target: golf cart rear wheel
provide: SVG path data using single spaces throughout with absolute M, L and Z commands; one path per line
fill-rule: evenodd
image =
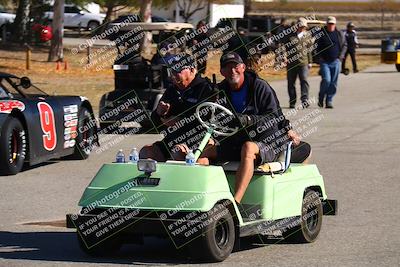
M 119 236 L 113 236 L 108 238 L 104 240 L 100 240 L 97 244 L 89 246 L 88 245 L 83 239 L 79 233 L 77 231 L 77 236 L 79 245 L 82 251 L 87 254 L 91 256 L 94 256 L 99 257 L 112 255 L 118 251 L 122 245 L 122 244 L 121 240 Z
M 303 198 L 302 207 L 302 211 L 300 219 L 300 225 L 297 227 L 290 230 L 284 234 L 286 240 L 293 241 L 300 243 L 310 243 L 315 241 L 321 229 L 323 212 L 321 199 L 320 198 L 319 193 L 313 190 L 306 190 Z
M 0 137 L 0 175 L 14 175 L 18 173 L 22 168 L 27 152 L 26 133 L 21 122 L 16 118 L 11 116 L 7 118 L 3 125 L 2 130 Z
M 77 134 L 74 155 L 73 153 L 73 157 L 77 159 L 87 159 L 89 156 L 93 147 L 94 140 L 95 134 L 95 129 L 96 125 L 91 125 L 94 121 L 92 115 L 88 109 L 83 106 L 80 111 L 79 116 Z
M 192 246 L 192 256 L 206 262 L 219 262 L 225 260 L 231 253 L 233 249 L 235 241 L 235 229 L 232 217 L 228 209 L 224 206 L 220 204 L 216 204 L 213 208 L 204 222 L 206 226 L 203 228 L 203 232 L 201 236 L 194 240 L 193 244 L 190 243 L 187 245 Z
M 397 71 L 400 72 L 400 64 L 395 64 Z

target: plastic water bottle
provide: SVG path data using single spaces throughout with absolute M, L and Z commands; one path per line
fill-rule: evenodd
M 191 166 L 195 165 L 195 156 L 192 150 L 189 150 L 188 154 L 186 156 L 185 160 L 187 165 L 191 165 Z
M 129 161 L 132 163 L 137 163 L 139 160 L 139 154 L 136 148 L 134 147 L 131 151 L 129 155 Z
M 116 155 L 116 163 L 125 163 L 125 156 L 122 149 L 119 149 L 118 153 Z

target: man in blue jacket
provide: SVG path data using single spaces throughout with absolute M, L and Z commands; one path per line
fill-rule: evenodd
M 336 30 L 336 18 L 330 15 L 327 20 L 327 24 L 324 28 L 325 32 L 317 41 L 317 49 L 320 59 L 320 73 L 322 78 L 320 88 L 318 106 L 323 107 L 325 100 L 325 108 L 333 108 L 333 98 L 336 93 L 339 74 L 341 70 L 341 62 L 343 61 L 347 48 L 347 43 L 345 38 L 343 32 Z
M 240 56 L 234 52 L 229 52 L 221 57 L 221 74 L 226 78 L 219 84 L 219 88 L 228 99 L 242 126 L 246 131 L 243 130 L 233 136 L 221 141 L 220 145 L 211 147 L 202 156 L 212 159 L 238 161 L 240 161 L 240 166 L 236 173 L 235 192 L 235 200 L 239 204 L 253 175 L 255 165 L 260 165 L 264 163 L 275 161 L 285 145 L 291 139 L 295 145 L 300 145 L 300 136 L 291 128 L 290 123 L 283 114 L 281 109 L 275 92 L 267 82 L 257 76 L 254 72 L 248 71 Z M 304 144 L 301 149 L 302 153 L 292 154 L 294 161 L 303 162 L 310 155 L 310 148 L 308 144 Z M 246 132 L 258 133 L 249 137 Z

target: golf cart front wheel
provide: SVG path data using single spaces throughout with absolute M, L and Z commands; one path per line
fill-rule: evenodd
M 323 212 L 322 203 L 318 192 L 308 189 L 305 193 L 303 199 L 301 216 L 299 220 L 299 224 L 296 228 L 291 229 L 284 234 L 285 239 L 299 243 L 309 243 L 314 242 L 317 238 L 321 228 L 322 224 L 322 220 Z
M 228 209 L 221 204 L 216 204 L 208 214 L 208 218 L 204 221 L 206 225 L 203 230 L 203 234 L 193 242 L 192 255 L 202 261 L 209 262 L 220 262 L 226 259 L 231 253 L 233 249 L 235 241 L 235 229 L 232 217 Z

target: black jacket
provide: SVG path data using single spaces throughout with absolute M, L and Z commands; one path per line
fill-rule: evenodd
M 358 41 L 357 34 L 355 30 L 349 31 L 350 30 L 345 30 L 344 33 L 348 47 L 346 48 L 351 51 L 354 51 L 359 43 Z
M 334 32 L 338 35 L 337 36 L 339 41 L 339 44 L 333 44 L 327 33 L 328 33 L 326 26 L 321 30 L 321 37 L 316 40 L 317 44 L 317 52 L 319 59 L 319 61 L 330 61 L 326 59 L 328 55 L 328 50 L 327 48 L 332 46 L 333 45 L 339 45 L 339 59 L 343 59 L 345 55 L 347 48 L 347 44 L 346 39 L 343 32 L 339 31 L 336 28 Z
M 175 117 L 180 115 L 187 116 L 187 113 L 190 109 L 192 114 L 195 111 L 191 110 L 198 104 L 204 101 L 212 96 L 215 92 L 209 79 L 201 77 L 200 75 L 196 75 L 195 79 L 191 83 L 184 91 L 180 90 L 173 84 L 167 88 L 160 100 L 170 104 L 170 109 L 166 117 Z M 158 126 L 162 124 L 160 116 L 158 115 L 156 111 L 152 111 L 151 118 L 156 126 Z
M 278 99 L 274 90 L 266 81 L 258 77 L 257 74 L 251 71 L 245 71 L 245 80 L 248 84 L 247 105 L 243 112 L 241 114 L 237 114 L 242 125 L 247 128 L 247 132 L 255 131 L 256 135 L 251 137 L 253 141 L 261 141 L 265 142 L 265 139 L 269 136 L 274 136 L 279 130 L 285 135 L 291 128 L 290 122 L 285 117 L 282 112 Z M 231 96 L 228 81 L 224 80 L 219 85 L 219 89 L 223 91 L 231 102 Z M 268 143 L 276 141 L 272 138 Z

